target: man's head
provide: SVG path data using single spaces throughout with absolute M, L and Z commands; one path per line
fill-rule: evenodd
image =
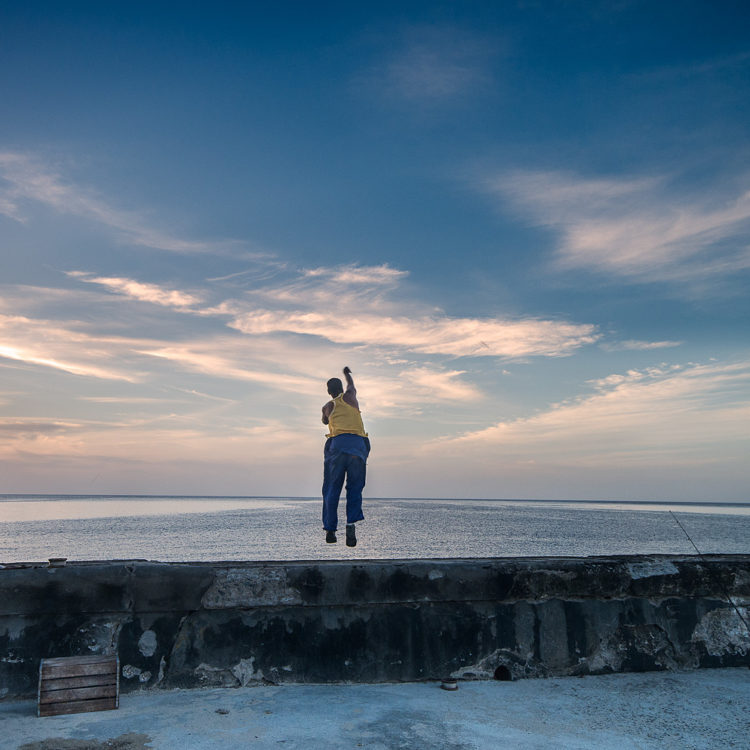
M 343 393 L 343 386 L 342 381 L 338 378 L 332 378 L 327 381 L 327 390 L 330 396 L 334 398 Z

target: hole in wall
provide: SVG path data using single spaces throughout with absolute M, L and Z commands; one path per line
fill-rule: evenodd
M 500 665 L 495 669 L 494 674 L 494 679 L 500 681 L 512 681 L 512 676 L 510 670 L 504 665 Z

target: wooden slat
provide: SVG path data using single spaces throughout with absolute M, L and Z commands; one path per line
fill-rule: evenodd
M 48 716 L 68 714 L 95 711 L 112 710 L 117 708 L 117 701 L 113 698 L 82 701 L 77 701 L 66 703 L 43 704 L 39 706 L 39 716 Z
M 87 675 L 63 678 L 48 678 L 44 680 L 43 687 L 43 691 L 48 691 L 75 688 L 90 687 L 101 685 L 115 685 L 117 680 L 114 672 L 109 674 L 93 675 Z
M 42 690 L 39 697 L 40 704 L 91 700 L 103 698 L 114 698 L 117 693 L 116 684 L 98 686 L 83 688 L 47 691 Z
M 48 667 L 55 667 L 64 666 L 73 662 L 77 664 L 108 664 L 117 657 L 113 655 L 103 654 L 88 654 L 85 656 L 55 656 L 48 659 L 44 659 L 44 664 Z
M 113 657 L 109 662 L 79 663 L 72 661 L 67 663 L 50 666 L 43 660 L 41 674 L 43 679 L 82 676 L 80 675 L 115 674 L 117 670 L 117 662 Z
M 64 665 L 73 662 L 80 664 L 90 664 L 102 662 L 108 663 L 118 658 L 114 655 L 92 654 L 87 655 L 62 657 L 56 657 L 46 658 L 43 660 L 44 664 L 49 666 Z
M 48 669 L 64 668 L 71 664 L 83 666 L 108 665 L 116 660 L 116 656 L 98 656 L 94 658 L 84 657 L 69 657 L 49 659 L 43 659 L 44 666 Z

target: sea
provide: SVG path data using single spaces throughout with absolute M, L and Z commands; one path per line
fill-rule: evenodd
M 346 548 L 342 526 L 337 544 L 325 544 L 321 521 L 320 498 L 260 497 L 0 495 L 0 563 L 45 561 L 53 557 L 82 560 L 137 559 L 166 561 L 307 560 L 348 559 L 473 558 L 532 556 L 588 556 L 622 554 L 658 554 L 735 553 L 750 554 L 750 503 L 722 504 L 548 500 L 391 498 L 364 499 L 365 521 L 357 523 L 358 547 Z

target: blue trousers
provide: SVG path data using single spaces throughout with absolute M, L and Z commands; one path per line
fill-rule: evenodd
M 346 479 L 346 519 L 348 525 L 364 519 L 362 508 L 362 491 L 365 485 L 366 475 L 366 460 L 360 455 L 336 450 L 335 438 L 327 440 L 324 456 L 323 505 L 322 519 L 324 531 L 336 531 L 338 524 L 338 508 L 341 491 Z

